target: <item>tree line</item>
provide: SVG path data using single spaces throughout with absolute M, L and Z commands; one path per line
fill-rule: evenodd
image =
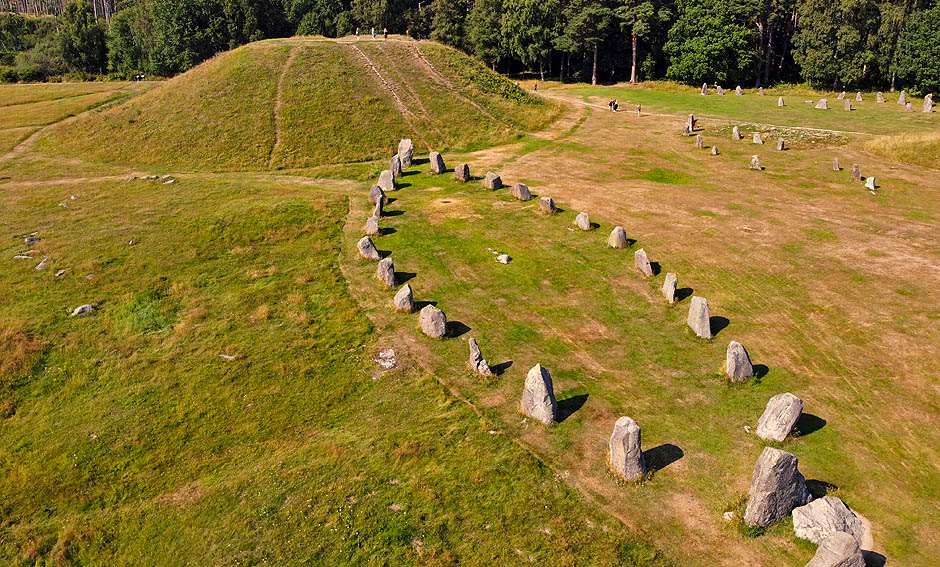
M 472 53 L 497 70 L 512 73 L 533 72 L 537 77 L 601 82 L 669 79 L 689 84 L 716 83 L 727 85 L 760 86 L 803 81 L 821 89 L 904 88 L 919 94 L 940 90 L 940 0 L 117 0 L 109 22 L 86 0 L 69 0 L 53 20 L 0 13 L 0 78 L 5 65 L 23 75 L 53 75 L 64 71 L 129 77 L 138 74 L 168 76 L 184 71 L 220 51 L 263 38 L 314 34 L 335 37 L 381 30 L 440 41 Z

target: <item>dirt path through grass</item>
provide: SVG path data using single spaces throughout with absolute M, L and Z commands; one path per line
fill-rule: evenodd
M 268 169 L 272 168 L 276 152 L 281 145 L 283 137 L 282 130 L 284 126 L 282 112 L 284 105 L 284 95 L 285 83 L 292 64 L 301 48 L 298 44 L 291 47 L 287 60 L 284 64 L 278 80 L 276 100 L 273 110 L 273 118 L 275 125 L 275 141 L 270 150 L 268 161 Z

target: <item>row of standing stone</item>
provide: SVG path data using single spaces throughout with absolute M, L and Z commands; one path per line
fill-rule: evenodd
M 900 106 L 904 107 L 907 112 L 913 112 L 913 103 L 907 100 L 907 93 L 902 90 L 897 101 Z M 923 113 L 932 113 L 934 105 L 932 92 L 924 97 L 922 109 Z M 851 100 L 846 99 L 847 94 L 844 90 L 835 98 L 844 102 L 844 108 L 847 112 L 854 110 Z M 824 110 L 828 109 L 828 99 L 822 98 L 816 103 L 815 108 Z M 876 92 L 876 102 L 882 104 L 886 102 L 885 95 L 881 92 Z M 707 83 L 703 84 L 700 92 L 702 96 L 708 96 L 710 91 Z M 719 85 L 715 85 L 715 89 L 717 96 L 725 96 L 725 90 Z M 854 101 L 860 104 L 864 99 L 860 91 L 855 94 Z M 735 89 L 736 96 L 743 96 L 745 91 L 738 85 Z M 785 103 L 783 97 L 778 97 L 777 106 L 784 107 Z M 758 94 L 763 97 L 765 94 L 763 87 L 758 87 Z

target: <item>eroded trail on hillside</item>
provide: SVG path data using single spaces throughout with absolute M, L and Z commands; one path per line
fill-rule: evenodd
M 404 103 L 401 96 L 389 81 L 383 75 L 375 64 L 361 48 L 353 43 L 345 43 L 342 45 L 349 45 L 359 56 L 362 61 L 369 69 L 372 75 L 388 94 L 392 99 L 397 110 L 410 126 L 412 130 L 412 134 L 417 138 L 419 135 L 418 130 L 415 125 L 415 115 Z M 427 146 L 426 141 L 423 145 Z
M 283 130 L 285 127 L 283 116 L 285 86 L 293 63 L 302 46 L 294 45 L 290 50 L 288 57 L 283 65 L 278 81 L 276 98 L 273 110 L 273 119 L 275 127 L 275 141 L 271 148 L 268 159 L 268 169 L 273 168 L 273 164 L 277 153 L 282 144 L 283 136 Z

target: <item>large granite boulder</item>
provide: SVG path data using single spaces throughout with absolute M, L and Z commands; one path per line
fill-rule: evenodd
M 619 418 L 615 423 L 609 442 L 609 464 L 614 473 L 624 480 L 632 481 L 641 479 L 645 474 L 647 469 L 641 447 L 641 430 L 637 423 L 629 417 L 624 416 Z
M 357 249 L 360 256 L 363 259 L 379 261 L 381 258 L 374 244 L 369 236 L 365 236 L 357 242 Z
M 693 296 L 691 300 L 687 320 L 687 324 L 698 337 L 706 339 L 712 339 L 712 335 L 710 323 L 710 312 L 707 300 L 703 297 Z
M 419 321 L 422 332 L 428 337 L 438 339 L 442 338 L 446 335 L 447 321 L 445 314 L 439 309 L 432 305 L 427 305 L 419 312 Z
M 533 198 L 528 186 L 522 183 L 515 183 L 510 190 L 510 194 L 515 198 L 520 201 L 527 201 Z
M 635 261 L 635 266 L 640 273 L 647 277 L 654 277 L 654 272 L 652 266 L 645 249 L 641 249 L 636 251 L 634 255 Z
M 378 265 L 376 272 L 376 277 L 385 287 L 390 288 L 395 287 L 395 278 L 394 265 L 391 257 L 390 256 L 381 260 Z
M 628 245 L 627 233 L 623 227 L 618 225 L 613 228 L 608 239 L 608 246 L 617 249 L 625 249 Z
M 442 156 L 439 152 L 431 152 L 429 156 L 430 166 L 431 173 L 436 174 L 444 174 L 446 171 L 446 166 Z
M 502 188 L 503 184 L 500 176 L 492 172 L 488 172 L 485 176 L 483 181 L 483 185 L 485 189 L 492 190 L 496 190 Z
M 521 410 L 523 414 L 540 422 L 545 425 L 551 425 L 556 422 L 558 409 L 553 389 L 553 384 L 550 372 L 538 363 L 528 373 L 525 382 L 521 403 Z
M 406 313 L 413 313 L 415 306 L 413 290 L 409 284 L 405 284 L 396 294 L 393 299 L 393 305 L 396 311 Z
M 861 519 L 845 505 L 841 499 L 833 496 L 826 496 L 799 507 L 795 508 L 792 513 L 794 532 L 797 537 L 819 544 L 829 535 L 835 532 L 843 532 L 849 534 L 860 544 L 863 540 L 865 529 Z
M 754 370 L 748 353 L 744 346 L 740 343 L 735 341 L 731 341 L 728 346 L 726 352 L 726 361 L 725 368 L 726 374 L 730 381 L 734 383 L 740 383 L 745 382 L 754 375 Z
M 761 454 L 755 466 L 750 487 L 748 500 L 744 515 L 744 522 L 751 526 L 766 527 L 789 515 L 794 508 L 801 506 L 810 501 L 811 496 L 806 486 L 805 479 L 798 469 L 798 460 L 795 455 L 772 447 L 766 447 Z
M 791 432 L 802 412 L 803 406 L 803 401 L 791 393 L 783 393 L 774 396 L 769 400 L 757 426 L 756 435 L 766 441 L 783 442 Z
M 866 563 L 858 542 L 849 534 L 842 532 L 833 532 L 821 541 L 813 558 L 807 563 L 805 567 L 865 567 Z
M 493 373 L 486 359 L 484 358 L 475 338 L 469 338 L 469 358 L 468 362 L 471 369 L 478 374 L 485 377 L 489 377 L 493 375 Z
M 398 149 L 398 155 L 402 167 L 405 168 L 411 167 L 414 153 L 414 145 L 411 139 L 402 139 L 399 144 Z
M 455 168 L 454 172 L 454 176 L 457 181 L 463 182 L 467 182 L 471 179 L 469 164 L 460 164 Z

